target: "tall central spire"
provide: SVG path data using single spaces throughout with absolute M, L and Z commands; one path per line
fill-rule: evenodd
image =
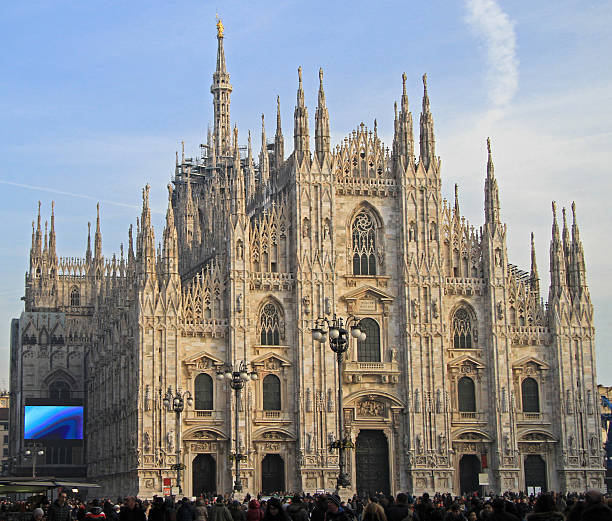
M 213 76 L 213 83 L 211 86 L 211 93 L 213 94 L 214 116 L 214 142 L 216 156 L 229 155 L 230 151 L 231 139 L 230 114 L 230 95 L 232 91 L 229 74 L 227 73 L 223 42 L 224 28 L 220 18 L 217 23 L 217 34 L 218 44 L 216 70 Z

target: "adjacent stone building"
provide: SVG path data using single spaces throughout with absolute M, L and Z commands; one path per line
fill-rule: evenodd
M 223 28 L 219 23 L 217 63 L 213 78 L 214 123 L 200 157 L 177 156 L 175 175 L 169 187 L 166 223 L 158 248 L 151 220 L 148 185 L 143 191 L 142 214 L 119 256 L 103 258 L 100 215 L 83 259 L 57 258 L 53 208 L 49 230 L 33 224 L 30 266 L 26 276 L 25 309 L 14 331 L 11 386 L 16 400 L 13 434 L 18 441 L 23 402 L 32 394 L 65 391 L 83 399 L 86 409 L 85 459 L 88 479 L 100 482 L 103 495 L 137 493 L 146 497 L 163 491 L 165 477 L 174 479 L 181 462 L 184 494 L 230 490 L 234 479 L 230 454 L 235 450 L 234 429 L 237 417 L 245 492 L 335 489 L 339 455 L 328 446 L 336 438 L 338 407 L 342 412 L 347 435 L 356 443 L 347 463 L 357 491 L 470 492 L 486 482 L 485 491 L 541 489 L 576 491 L 603 487 L 604 467 L 595 367 L 593 315 L 574 205 L 570 225 L 563 208 L 560 228 L 554 202 L 550 263 L 551 282 L 547 305 L 542 302 L 533 241 L 531 271 L 522 271 L 509 262 L 490 143 L 485 177 L 484 223 L 477 229 L 463 218 L 456 189 L 452 204 L 441 198 L 441 171 L 426 80 L 416 138 L 407 96 L 405 76 L 390 149 L 362 123 L 333 149 L 321 70 L 313 148 L 300 68 L 294 117 L 293 151 L 286 157 L 279 106 L 273 140 L 267 138 L 263 115 L 259 156 L 254 158 L 249 132 L 247 149 L 240 148 L 237 128 L 230 125 L 230 77 L 225 64 Z M 352 339 L 343 376 L 344 400 L 336 404 L 337 368 L 330 346 L 313 341 L 311 330 L 318 316 L 331 314 L 359 316 L 366 341 Z M 216 378 L 225 365 L 242 363 L 259 378 L 246 383 L 235 415 L 233 394 L 226 380 Z M 168 389 L 189 391 L 195 402 L 178 417 L 162 403 Z

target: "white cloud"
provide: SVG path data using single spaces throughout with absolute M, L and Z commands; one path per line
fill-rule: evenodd
M 495 0 L 466 0 L 468 22 L 479 37 L 483 40 L 486 50 L 488 71 L 487 76 L 490 107 L 489 118 L 498 119 L 506 106 L 510 103 L 517 90 L 519 76 L 516 49 L 516 37 L 514 27 L 514 23 Z

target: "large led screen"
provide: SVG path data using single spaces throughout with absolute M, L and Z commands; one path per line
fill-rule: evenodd
M 24 439 L 83 440 L 83 406 L 25 406 L 24 423 Z

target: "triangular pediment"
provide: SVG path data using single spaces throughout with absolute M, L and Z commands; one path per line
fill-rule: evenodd
M 513 369 L 523 368 L 530 364 L 533 364 L 537 366 L 541 369 L 549 369 L 548 364 L 532 356 L 529 356 L 522 358 L 512 364 Z
M 456 367 L 468 364 L 472 364 L 478 368 L 485 368 L 481 361 L 474 357 L 468 354 L 461 356 L 448 362 L 448 367 Z
M 291 362 L 286 358 L 280 355 L 271 352 L 267 352 L 255 358 L 251 362 L 253 366 L 257 366 L 270 365 L 270 361 L 271 362 L 279 367 L 285 366 L 290 366 Z
M 205 351 L 203 351 L 182 361 L 187 366 L 193 368 L 199 368 L 203 369 L 214 368 L 224 365 L 224 361 L 212 355 Z
M 387 293 L 382 291 L 378 288 L 368 285 L 366 285 L 356 289 L 344 295 L 342 299 L 349 302 L 358 300 L 364 298 L 374 299 L 378 300 L 382 302 L 393 302 L 394 298 L 393 296 Z

